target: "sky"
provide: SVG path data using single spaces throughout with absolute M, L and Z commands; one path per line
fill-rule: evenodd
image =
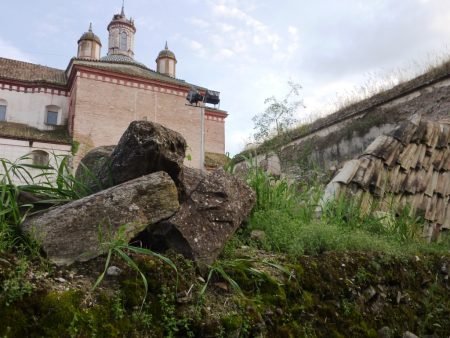
M 264 99 L 273 96 L 282 99 L 289 89 L 287 82 L 292 81 L 301 85 L 300 97 L 306 106 L 296 111 L 296 117 L 304 123 L 330 112 L 350 98 L 370 94 L 374 88 L 395 83 L 420 71 L 427 64 L 433 64 L 449 56 L 450 32 L 450 2 L 446 0 L 215 0 L 125 0 L 125 14 L 134 18 L 137 31 L 135 38 L 135 59 L 152 69 L 156 68 L 155 59 L 167 40 L 170 48 L 177 56 L 177 77 L 198 85 L 222 92 L 220 108 L 229 112 L 226 124 L 226 151 L 233 155 L 243 149 L 246 144 L 252 141 L 253 127 L 252 117 L 265 109 Z M 66 0 L 12 1 L 0 0 L 2 11 L 2 28 L 0 32 L 0 56 L 65 69 L 71 57 L 76 56 L 77 42 L 92 21 L 94 31 L 102 41 L 102 57 L 107 53 L 108 32 L 106 28 L 113 15 L 120 12 L 123 0 Z

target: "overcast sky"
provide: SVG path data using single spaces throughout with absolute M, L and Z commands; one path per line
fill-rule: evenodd
M 448 52 L 450 40 L 450 1 L 443 0 L 244 0 L 125 0 L 125 14 L 134 18 L 137 31 L 135 38 L 135 59 L 155 70 L 155 59 L 167 39 L 178 60 L 177 77 L 221 92 L 221 108 L 230 112 L 226 124 L 226 150 L 232 154 L 241 150 L 253 132 L 252 116 L 264 110 L 264 99 L 272 95 L 282 97 L 287 91 L 287 80 L 302 84 L 301 94 L 306 107 L 298 112 L 298 119 L 307 120 L 332 109 L 336 97 L 346 97 L 353 87 L 366 83 L 379 83 L 380 74 L 395 81 L 399 76 L 398 70 L 406 68 L 410 73 L 418 70 L 420 64 L 435 61 Z M 107 52 L 107 25 L 114 14 L 120 12 L 122 0 L 66 0 L 12 1 L 0 0 L 2 12 L 2 28 L 0 32 L 0 56 L 22 60 L 65 69 L 71 57 L 76 56 L 77 40 L 88 28 L 90 22 L 103 43 L 102 56 Z

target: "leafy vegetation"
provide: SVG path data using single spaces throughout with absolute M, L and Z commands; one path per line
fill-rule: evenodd
M 255 190 L 257 197 L 257 202 L 250 219 L 247 234 L 252 230 L 261 230 L 265 232 L 267 240 L 262 244 L 265 249 L 296 255 L 309 254 L 316 254 L 328 251 L 335 251 L 358 250 L 389 253 L 395 255 L 406 255 L 418 251 L 424 252 L 449 251 L 450 246 L 445 239 L 440 243 L 426 243 L 421 237 L 423 222 L 420 218 L 412 217 L 407 208 L 401 209 L 398 214 L 392 206 L 392 212 L 381 214 L 376 212 L 376 204 L 372 205 L 370 210 L 366 213 L 361 207 L 361 200 L 345 196 L 336 199 L 320 208 L 320 199 L 323 194 L 323 185 L 318 181 L 303 185 L 297 185 L 286 180 L 273 177 L 256 166 L 250 166 L 247 179 L 250 186 Z M 322 217 L 315 217 L 320 213 Z
M 258 141 L 262 141 L 268 139 L 273 132 L 277 136 L 281 135 L 296 122 L 294 115 L 300 106 L 304 106 L 302 100 L 296 99 L 292 99 L 299 96 L 300 85 L 289 80 L 288 84 L 290 88 L 289 92 L 284 98 L 280 100 L 273 96 L 266 99 L 264 102 L 267 106 L 264 112 L 254 116 L 253 118 L 255 132 L 254 138 Z
M 146 277 L 137 264 L 133 260 L 128 253 L 130 252 L 154 257 L 159 259 L 165 263 L 173 269 L 177 276 L 178 281 L 178 272 L 174 263 L 168 258 L 151 250 L 131 245 L 124 239 L 125 226 L 122 226 L 119 230 L 117 234 L 113 235 L 111 239 L 107 239 L 101 244 L 106 247 L 107 255 L 104 270 L 97 279 L 93 287 L 94 290 L 103 280 L 110 265 L 112 256 L 114 255 L 123 260 L 126 264 L 140 275 L 144 286 L 144 295 L 142 300 L 141 309 L 144 305 L 148 292 L 148 282 Z
M 386 326 L 391 328 L 394 336 L 400 336 L 407 330 L 422 335 L 444 336 L 450 322 L 450 300 L 443 268 L 450 265 L 449 242 L 444 240 L 437 244 L 423 243 L 419 235 L 421 220 L 410 216 L 407 208 L 392 217 L 377 214 L 374 210 L 362 213 L 359 200 L 340 198 L 318 209 L 323 190 L 319 175 L 311 175 L 312 180 L 299 184 L 272 176 L 251 165 L 247 180 L 256 192 L 257 202 L 247 225 L 228 243 L 222 255 L 201 278 L 192 262 L 170 252 L 165 256 L 126 243 L 119 234 L 102 238 L 108 255 L 66 270 L 46 266 L 36 259 L 38 250 L 16 231 L 21 221 L 37 207 L 61 203 L 82 195 L 69 192 L 78 184 L 63 170 L 53 169 L 53 174 L 62 178 L 53 185 L 44 176 L 32 175 L 35 183 L 15 186 L 13 170 L 20 171 L 28 178 L 29 167 L 4 161 L 2 165 L 10 170 L 1 177 L 0 192 L 1 203 L 0 298 L 0 336 L 95 337 L 192 337 L 201 336 L 224 337 L 283 337 L 376 336 L 379 328 Z M 20 193 L 34 191 L 45 198 L 46 204 L 20 202 Z M 106 272 L 110 265 L 118 266 L 122 272 L 119 276 L 109 276 Z M 263 230 L 267 236 L 262 240 L 252 239 L 251 230 Z M 372 299 L 367 298 L 366 289 L 376 291 Z M 38 169 L 48 173 L 50 168 Z

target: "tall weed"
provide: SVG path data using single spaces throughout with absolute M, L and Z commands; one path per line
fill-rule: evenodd
M 398 255 L 417 250 L 426 252 L 443 250 L 448 252 L 449 248 L 445 243 L 431 245 L 424 242 L 420 233 L 424 223 L 423 219 L 413 216 L 408 206 L 400 208 L 391 203 L 387 212 L 379 212 L 380 206 L 376 201 L 369 204 L 363 202 L 361 198 L 346 196 L 341 196 L 327 203 L 323 208 L 320 217 L 316 217 L 318 203 L 324 191 L 323 186 L 314 182 L 307 182 L 300 185 L 289 184 L 286 180 L 275 178 L 253 164 L 249 160 L 250 167 L 246 182 L 256 191 L 257 201 L 249 221 L 249 230 L 263 230 L 266 234 L 266 239 L 259 246 L 267 249 L 295 255 L 308 254 L 314 254 L 331 250 L 356 250 L 389 252 Z
M 54 154 L 52 163 L 44 166 L 31 164 L 31 158 L 27 155 L 21 157 L 13 162 L 6 159 L 0 159 L 0 252 L 11 249 L 19 242 L 28 245 L 20 236 L 18 231 L 18 227 L 30 213 L 34 211 L 36 207 L 42 206 L 49 207 L 53 205 L 62 204 L 85 196 L 90 193 L 86 187 L 73 176 L 68 157 Z

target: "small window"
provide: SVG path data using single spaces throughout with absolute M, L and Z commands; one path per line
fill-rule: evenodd
M 59 106 L 53 105 L 49 105 L 45 107 L 45 111 L 46 115 L 45 116 L 45 124 L 50 125 L 58 125 L 58 115 L 61 111 L 61 109 Z
M 6 121 L 6 115 L 7 105 L 7 101 L 3 99 L 0 99 L 0 121 Z
M 49 155 L 47 152 L 39 150 L 36 150 L 31 152 L 31 156 L 32 162 L 33 165 L 44 166 L 48 166 L 49 162 Z
M 46 124 L 51 125 L 57 125 L 58 116 L 58 112 L 52 111 L 48 111 L 47 114 Z
M 6 105 L 4 105 L 0 104 L 0 121 L 6 121 Z
M 120 35 L 120 42 L 119 49 L 125 51 L 127 50 L 127 34 L 124 30 Z

